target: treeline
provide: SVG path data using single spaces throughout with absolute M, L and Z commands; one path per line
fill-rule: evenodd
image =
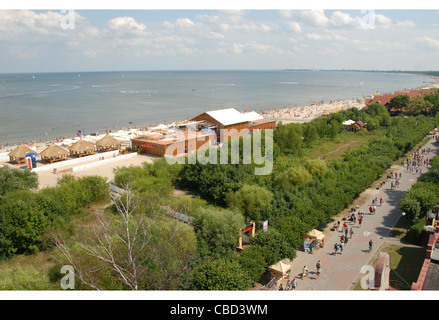
M 412 226 L 407 235 L 407 239 L 411 242 L 415 243 L 424 244 L 425 236 L 426 232 L 424 230 L 425 222 L 425 218 L 428 212 L 432 211 L 437 206 L 439 194 L 439 155 L 433 158 L 430 170 L 426 173 L 423 174 L 417 183 L 413 185 L 411 189 L 405 193 L 404 198 L 401 200 L 400 205 L 401 210 L 405 213 L 405 217 Z
M 434 94 L 429 94 L 424 96 L 420 95 L 410 97 L 407 95 L 399 95 L 391 99 L 389 103 L 389 107 L 397 110 L 401 110 L 405 115 L 411 116 L 424 115 L 434 117 L 438 114 L 439 110 L 439 98 L 438 89 L 433 89 L 437 92 Z

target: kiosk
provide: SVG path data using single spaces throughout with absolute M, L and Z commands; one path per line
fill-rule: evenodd
M 304 251 L 312 253 L 319 248 L 323 248 L 325 244 L 325 235 L 321 232 L 315 229 L 313 229 L 308 233 L 303 236 L 304 240 Z

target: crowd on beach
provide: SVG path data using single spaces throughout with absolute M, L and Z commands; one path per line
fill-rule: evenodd
M 336 101 L 331 101 L 327 103 L 323 101 L 305 106 L 285 106 L 281 108 L 272 109 L 266 110 L 262 110 L 258 113 L 267 118 L 284 119 L 301 120 L 305 120 L 310 119 L 321 116 L 327 114 L 333 113 L 352 108 L 356 108 L 361 109 L 366 106 L 365 101 L 365 97 L 360 99 L 352 99 Z

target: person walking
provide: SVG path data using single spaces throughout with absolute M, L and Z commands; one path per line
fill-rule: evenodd
M 319 259 L 316 265 L 316 270 L 317 268 L 316 274 L 316 278 L 318 279 L 320 275 L 321 271 L 321 263 Z
M 306 265 L 303 267 L 302 278 L 303 279 L 306 277 L 308 277 L 309 270 Z
M 354 233 L 352 226 L 350 229 L 349 235 L 350 233 L 350 235 L 351 240 Z
M 338 243 L 335 243 L 334 246 L 334 254 L 335 256 L 338 252 L 339 247 Z
M 361 216 L 359 219 L 359 227 L 361 227 L 362 221 L 363 220 Z
M 340 254 L 342 254 L 344 250 L 344 242 L 341 242 L 340 245 Z
M 297 286 L 297 282 L 295 277 L 291 282 L 292 291 L 293 290 L 295 290 Z
M 370 239 L 369 244 L 369 252 L 371 252 L 373 247 L 373 243 L 372 239 Z

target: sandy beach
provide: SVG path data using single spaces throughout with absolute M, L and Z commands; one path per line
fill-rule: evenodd
M 352 108 L 363 109 L 366 105 L 366 101 L 371 97 L 364 97 L 359 99 L 350 99 L 334 101 L 323 103 L 312 104 L 304 106 L 287 106 L 282 108 L 265 110 L 258 111 L 260 112 L 258 113 L 267 118 L 279 120 L 285 120 L 282 122 L 306 122 L 318 117 L 345 110 Z M 436 81 L 426 86 L 424 86 L 412 90 L 417 90 L 421 89 L 426 90 L 437 88 L 439 88 L 439 77 L 432 76 L 430 77 Z M 410 90 L 403 90 L 404 92 Z
M 365 97 L 360 99 L 354 99 L 344 100 L 318 104 L 313 104 L 306 106 L 288 107 L 280 108 L 282 109 L 264 110 L 260 111 L 259 113 L 266 118 L 272 119 L 283 120 L 293 120 L 298 122 L 302 122 L 309 121 L 315 118 L 323 115 L 327 115 L 352 108 L 356 108 L 361 109 L 366 106 L 365 101 Z

